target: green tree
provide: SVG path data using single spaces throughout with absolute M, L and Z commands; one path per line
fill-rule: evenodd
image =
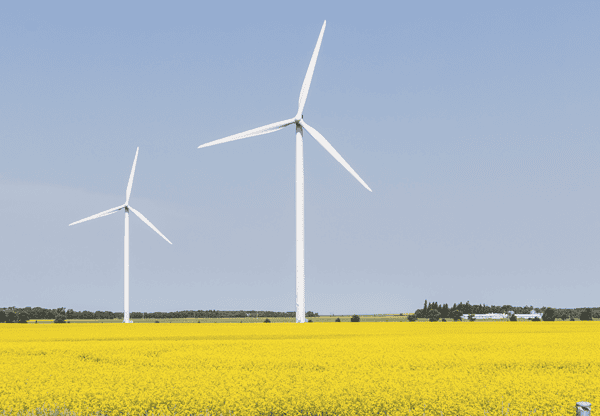
M 591 308 L 586 308 L 581 314 L 580 316 L 580 320 L 592 320 L 592 310 Z
M 7 315 L 6 323 L 16 323 L 18 319 L 18 318 L 17 314 L 13 311 L 9 311 Z
M 2 310 L 0 310 L 0 323 L 5 323 L 7 321 L 7 317 L 6 313 Z
M 409 322 L 412 322 L 417 321 L 418 318 L 416 314 L 412 314 L 407 316 L 409 317 L 407 318 Z
M 468 317 L 469 321 L 473 322 L 474 320 L 475 322 L 475 315 L 473 314 L 469 314 Z
M 339 317 L 334 321 L 337 322 L 341 322 L 340 318 Z
M 557 316 L 556 310 L 552 308 L 546 308 L 543 313 L 542 318 L 542 320 L 547 321 L 555 321 L 555 320 Z
M 462 312 L 459 310 L 457 309 L 452 311 L 451 317 L 454 321 L 458 321 L 462 320 Z
M 512 314 L 510 317 L 510 321 L 517 321 L 517 318 L 515 314 Z
M 27 313 L 28 312 L 23 311 L 18 314 L 18 323 L 27 323 L 29 317 Z
M 439 320 L 441 315 L 441 313 L 436 309 L 430 309 L 428 312 L 427 317 L 429 318 L 430 322 L 435 322 Z
M 351 322 L 360 322 L 360 318 L 359 316 L 355 314 L 355 316 L 354 314 L 351 318 Z

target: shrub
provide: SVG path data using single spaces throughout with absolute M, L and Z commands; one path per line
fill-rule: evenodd
M 265 323 L 271 323 L 271 322 L 267 317 L 264 322 Z
M 570 321 L 575 321 L 574 317 L 572 317 L 571 316 Z
M 339 317 L 334 321 L 337 322 L 341 322 L 340 318 Z
M 57 314 L 54 320 L 54 323 L 66 323 L 65 318 L 66 318 L 65 315 L 59 314 Z
M 417 321 L 418 317 L 414 314 L 408 316 L 408 321 L 412 322 Z
M 532 321 L 541 321 L 541 319 L 540 318 L 536 316 L 536 317 L 533 318 Z
M 155 320 L 155 323 L 159 323 L 159 321 L 157 320 Z
M 475 322 L 475 318 L 474 314 L 469 314 L 468 317 L 469 321 L 473 322 L 474 320 Z
M 443 317 L 441 321 L 443 322 L 446 322 L 446 319 L 444 318 Z
M 351 322 L 360 322 L 360 318 L 359 316 L 355 314 L 355 316 L 354 314 L 351 318 Z
M 511 314 L 510 321 L 517 321 L 517 318 L 515 314 L 513 314 L 512 316 Z
M 308 322 L 310 323 L 314 322 L 313 321 L 309 319 Z

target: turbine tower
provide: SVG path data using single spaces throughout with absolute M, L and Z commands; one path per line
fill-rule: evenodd
M 146 217 L 129 205 L 129 201 L 131 193 L 134 174 L 139 150 L 138 146 L 135 156 L 126 192 L 126 199 L 125 204 L 99 213 L 72 223 L 69 226 L 113 214 L 124 208 L 125 216 L 124 254 L 124 323 L 133 323 L 130 319 L 129 296 L 129 210 L 132 212 L 170 244 L 172 244 Z
M 303 155 L 303 129 L 307 130 L 311 136 L 315 139 L 351 174 L 367 189 L 371 191 L 369 187 L 321 134 L 303 120 L 303 112 L 314 71 L 326 24 L 326 20 L 323 25 L 306 74 L 300 93 L 298 111 L 294 118 L 274 123 L 207 143 L 198 147 L 201 148 L 246 138 L 275 132 L 286 126 L 294 124 L 296 129 L 296 322 L 305 323 L 305 283 L 304 260 L 304 178 Z

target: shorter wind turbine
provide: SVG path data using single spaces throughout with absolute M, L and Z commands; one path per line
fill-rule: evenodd
M 70 224 L 69 226 L 84 222 L 90 220 L 106 216 L 113 214 L 122 209 L 125 209 L 125 224 L 124 247 L 124 323 L 133 323 L 130 319 L 129 298 L 129 212 L 130 210 L 170 244 L 172 244 L 151 222 L 138 211 L 129 205 L 129 203 L 134 175 L 139 150 L 138 146 L 135 156 L 126 192 L 126 199 L 125 204 L 99 213 Z

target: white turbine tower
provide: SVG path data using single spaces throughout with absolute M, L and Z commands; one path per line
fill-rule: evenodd
M 129 298 L 129 212 L 130 210 L 170 244 L 172 244 L 151 222 L 138 211 L 133 208 L 129 203 L 134 175 L 139 150 L 138 146 L 135 156 L 126 192 L 126 199 L 125 204 L 99 213 L 70 224 L 69 226 L 113 214 L 122 209 L 125 209 L 125 224 L 124 247 L 124 323 L 133 323 L 130 319 Z
M 307 130 L 335 159 L 367 189 L 371 191 L 369 187 L 321 134 L 303 120 L 303 112 L 314 71 L 326 24 L 326 20 L 323 25 L 306 74 L 300 93 L 298 111 L 294 118 L 278 122 L 210 142 L 200 146 L 201 148 L 259 135 L 271 133 L 289 125 L 295 124 L 296 130 L 296 322 L 305 323 L 305 284 L 304 261 L 304 179 L 303 156 L 303 129 Z

